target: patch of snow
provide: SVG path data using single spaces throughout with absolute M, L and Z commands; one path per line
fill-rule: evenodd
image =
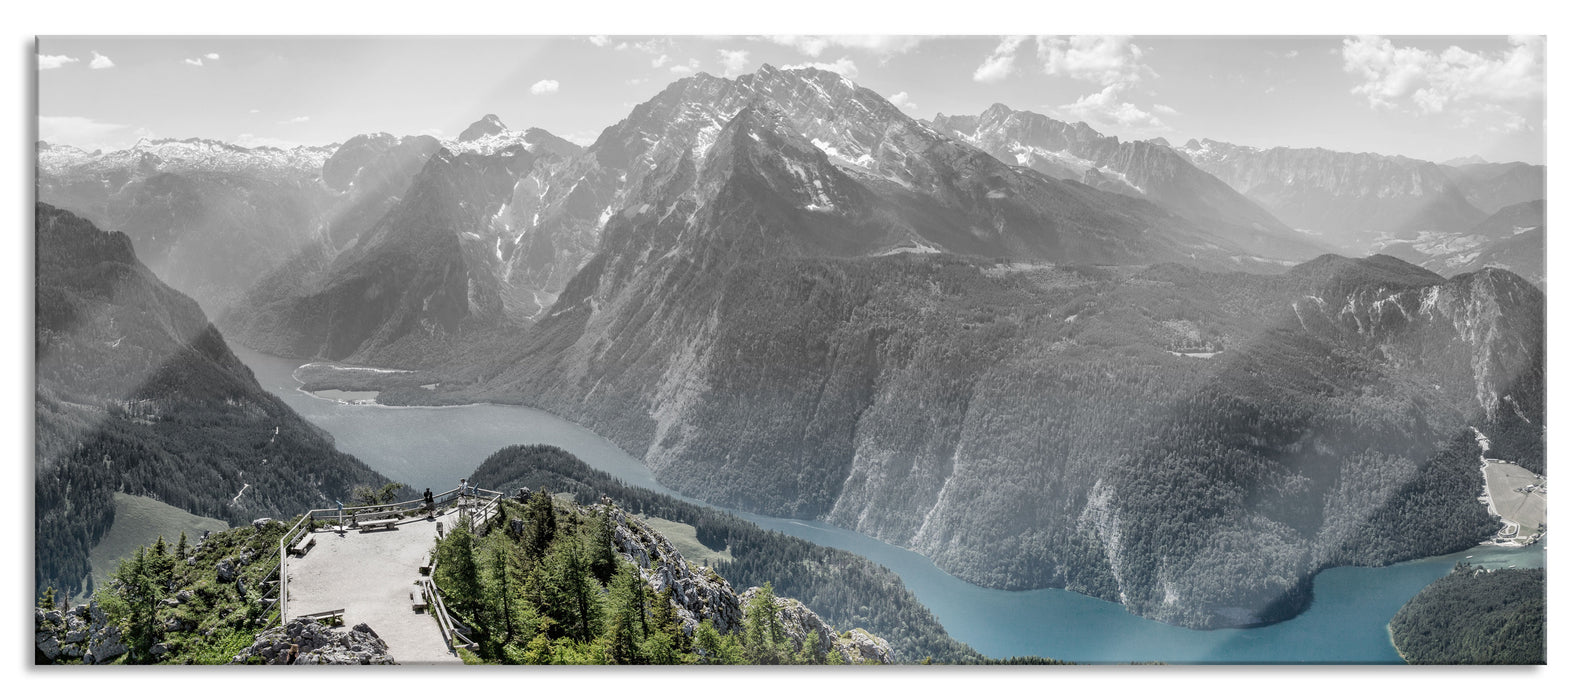
M 922 242 L 914 241 L 910 245 L 898 247 L 879 253 L 875 254 L 874 257 L 880 257 L 906 253 L 927 254 L 939 254 L 944 251 Z

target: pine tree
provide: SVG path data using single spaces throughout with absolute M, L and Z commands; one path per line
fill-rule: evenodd
M 648 622 L 646 618 L 646 599 L 643 586 L 634 566 L 622 563 L 610 584 L 606 617 L 606 631 L 604 636 L 607 661 L 614 664 L 626 664 L 641 663 L 645 658 L 640 648 L 649 638 Z
M 694 644 L 701 663 L 713 665 L 738 665 L 748 663 L 743 655 L 741 647 L 735 635 L 722 635 L 716 629 L 711 620 L 703 620 L 695 629 Z
M 602 618 L 597 592 L 598 584 L 589 573 L 578 537 L 557 538 L 548 553 L 544 584 L 545 612 L 558 623 L 560 634 L 583 643 L 592 640 Z
M 777 618 L 777 606 L 773 589 L 769 582 L 765 582 L 749 605 L 744 617 L 743 652 L 750 664 L 782 664 L 790 660 L 789 642 Z
M 176 558 L 180 560 L 185 560 L 188 556 L 188 545 L 186 533 L 184 529 L 179 536 L 175 551 Z
M 127 620 L 126 626 L 130 660 L 136 662 L 147 662 L 151 648 L 156 641 L 155 614 L 160 597 L 154 580 L 150 574 L 150 558 L 146 547 L 140 547 L 134 555 L 121 561 L 114 579 L 113 587 L 120 602 L 126 606 Z
M 441 542 L 436 553 L 435 583 L 440 586 L 450 607 L 475 615 L 479 612 L 483 601 L 483 587 L 475 557 L 473 536 L 464 523 L 459 523 Z
M 539 491 L 533 494 L 528 503 L 528 520 L 524 538 L 527 551 L 530 557 L 535 560 L 542 558 L 548 551 L 555 537 L 557 529 L 556 517 L 552 499 L 547 490 L 541 487 Z
M 816 630 L 809 630 L 797 655 L 795 663 L 802 665 L 820 665 L 824 663 L 824 657 L 818 653 L 820 637 Z
M 496 530 L 488 539 L 486 553 L 488 564 L 488 596 L 491 616 L 497 624 L 504 627 L 505 635 L 504 642 L 508 643 L 515 639 L 517 633 L 516 624 L 518 601 L 513 547 L 502 530 Z
M 616 570 L 617 560 L 613 547 L 613 536 L 614 528 L 608 508 L 602 509 L 588 530 L 588 542 L 586 548 L 589 560 L 589 572 L 603 585 L 608 585 Z
M 824 661 L 824 665 L 845 665 L 845 659 L 840 653 L 838 649 L 832 644 L 831 648 L 826 655 Z

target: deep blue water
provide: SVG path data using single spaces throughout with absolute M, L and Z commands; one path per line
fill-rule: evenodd
M 1524 549 L 1486 547 L 1374 569 L 1348 567 L 1325 571 L 1316 578 L 1312 607 L 1292 620 L 1259 628 L 1198 631 L 1170 626 L 1131 615 L 1120 605 L 1057 589 L 1011 592 L 978 587 L 947 574 L 920 555 L 857 533 L 820 523 L 735 512 L 760 526 L 862 555 L 896 572 L 954 637 L 991 656 L 1035 655 L 1082 662 L 1160 661 L 1182 663 L 1401 663 L 1389 642 L 1385 624 L 1406 601 L 1461 560 L 1492 567 L 1545 565 L 1544 543 Z M 303 393 L 291 375 L 297 363 L 237 348 L 237 355 L 253 369 L 262 385 L 335 437 L 337 446 L 389 477 L 417 488 L 449 489 L 491 454 L 506 445 L 544 443 L 562 447 L 592 465 L 635 485 L 679 496 L 656 482 L 648 467 L 597 435 L 550 414 L 525 407 L 482 405 L 431 408 L 344 404 Z

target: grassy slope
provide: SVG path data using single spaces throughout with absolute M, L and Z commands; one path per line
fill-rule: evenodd
M 148 497 L 117 493 L 113 495 L 115 506 L 115 520 L 111 528 L 90 553 L 91 572 L 96 585 L 103 585 L 114 573 L 120 559 L 133 554 L 138 547 L 151 546 L 161 535 L 172 545 L 178 540 L 181 532 L 186 531 L 190 543 L 195 543 L 205 530 L 218 532 L 231 528 L 225 521 L 203 517 Z
M 725 551 L 714 550 L 703 544 L 697 539 L 696 528 L 690 524 L 653 517 L 644 516 L 642 521 L 662 534 L 687 560 L 700 565 L 734 561 L 727 546 Z

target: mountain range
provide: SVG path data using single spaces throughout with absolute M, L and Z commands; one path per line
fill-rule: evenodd
M 1544 294 L 1521 275 L 1478 262 L 1530 270 L 1533 245 L 1542 257 L 1542 203 L 1542 168 L 1461 166 L 1317 149 L 1257 149 L 1207 140 L 1119 142 L 1090 128 L 995 104 L 979 115 L 913 119 L 876 93 L 830 71 L 765 67 L 732 80 L 699 74 L 674 82 L 582 149 L 539 130 L 513 132 L 489 114 L 453 140 L 363 134 L 335 147 L 312 173 L 221 181 L 224 191 L 190 190 L 195 202 L 257 201 L 236 193 L 300 192 L 303 221 L 222 293 L 221 327 L 242 344 L 278 355 L 429 370 L 440 382 L 384 390 L 381 403 L 503 402 L 534 405 L 586 425 L 648 463 L 664 484 L 713 503 L 829 522 L 909 547 L 970 582 L 1004 588 L 1060 587 L 1121 602 L 1138 614 L 1194 628 L 1269 623 L 1300 611 L 1318 570 L 1344 564 L 1376 565 L 1469 547 L 1498 527 L 1478 502 L 1479 430 L 1494 453 L 1544 471 Z M 66 196 L 100 159 L 41 145 L 40 198 Z M 195 233 L 164 246 L 150 227 L 144 246 L 168 259 L 206 254 Z M 136 190 L 184 173 L 157 163 L 126 177 Z M 1437 248 L 1444 232 L 1481 237 Z M 137 200 L 126 212 L 178 211 Z

